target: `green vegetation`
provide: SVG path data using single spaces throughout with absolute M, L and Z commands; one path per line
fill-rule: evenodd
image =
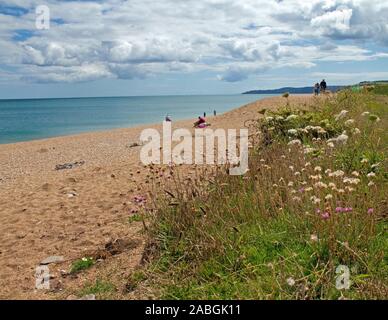
M 141 214 L 133 214 L 128 218 L 128 222 L 130 223 L 134 222 L 138 222 L 142 221 L 142 217 Z
M 372 92 L 378 95 L 388 95 L 388 84 L 384 85 L 379 85 L 374 87 Z
M 260 138 L 252 142 L 248 174 L 241 176 L 229 176 L 225 168 L 216 168 L 212 177 L 199 172 L 197 178 L 201 183 L 184 183 L 184 177 L 176 177 L 168 193 L 174 197 L 172 207 L 169 195 L 156 202 L 157 211 L 149 229 L 151 260 L 147 270 L 147 280 L 162 298 L 181 299 L 386 299 L 388 290 L 388 274 L 386 222 L 388 185 L 387 157 L 388 101 L 367 91 L 355 92 L 349 90 L 338 93 L 335 97 L 317 100 L 315 108 L 304 110 L 287 105 L 284 109 L 266 115 L 255 127 Z M 344 289 L 335 287 L 340 264 L 346 266 L 350 272 L 350 288 Z
M 83 296 L 87 295 L 92 294 L 96 295 L 99 298 L 108 298 L 110 294 L 114 293 L 116 290 L 115 286 L 112 283 L 98 279 L 97 279 L 95 283 L 86 283 L 83 289 L 79 292 L 79 296 Z
M 87 269 L 93 266 L 95 263 L 94 259 L 90 257 L 84 257 L 84 258 L 77 260 L 73 262 L 71 268 L 70 273 L 76 273 L 83 270 Z

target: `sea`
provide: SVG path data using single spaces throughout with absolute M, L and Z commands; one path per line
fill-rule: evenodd
M 174 120 L 187 119 L 191 118 L 194 120 L 202 114 L 213 115 L 214 110 L 219 114 L 263 98 L 269 97 L 274 95 L 239 95 L 231 95 L 149 96 L 77 98 L 33 99 L 7 100 L 0 100 L 0 144 L 13 143 L 88 132 L 108 130 L 118 128 L 126 128 L 144 124 L 162 122 L 167 114 Z

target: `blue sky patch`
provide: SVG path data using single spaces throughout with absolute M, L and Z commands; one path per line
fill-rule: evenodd
M 5 6 L 1 4 L 0 5 L 0 14 L 15 16 L 22 16 L 28 13 L 29 10 L 25 8 L 14 6 Z

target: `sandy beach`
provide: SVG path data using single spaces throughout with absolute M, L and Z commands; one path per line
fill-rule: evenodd
M 139 161 L 139 147 L 130 146 L 139 141 L 140 132 L 145 128 L 161 129 L 161 124 L 122 129 L 12 144 L 0 145 L 0 299 L 50 299 L 67 298 L 69 288 L 77 287 L 100 272 L 125 277 L 139 264 L 144 246 L 141 222 L 128 224 L 128 218 L 133 196 L 143 192 L 147 189 L 145 176 L 147 172 Z M 256 119 L 261 115 L 257 111 L 285 106 L 286 98 L 276 97 L 258 101 L 218 116 L 207 118 L 214 128 L 243 128 L 245 120 Z M 88 252 L 102 248 L 108 243 L 121 238 L 131 243 L 130 249 L 112 257 L 91 270 L 85 275 L 75 278 L 60 276 L 68 271 L 71 261 L 82 257 Z M 35 269 L 41 261 L 50 256 L 64 256 L 64 262 L 49 265 L 54 289 L 50 291 L 35 290 Z M 313 99 L 309 94 L 289 97 L 290 103 L 294 105 L 309 104 Z M 173 122 L 173 128 L 192 128 L 193 119 Z M 78 162 L 80 165 L 71 169 L 55 170 L 56 165 Z

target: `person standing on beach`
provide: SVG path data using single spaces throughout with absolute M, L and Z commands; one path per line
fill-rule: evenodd
M 320 89 L 322 93 L 325 93 L 326 92 L 327 84 L 324 78 L 320 84 Z
M 213 114 L 215 117 L 217 113 L 216 114 L 216 110 L 215 111 L 214 109 Z
M 319 94 L 320 88 L 320 84 L 318 83 L 316 83 L 314 87 L 314 92 L 315 96 L 318 96 Z

